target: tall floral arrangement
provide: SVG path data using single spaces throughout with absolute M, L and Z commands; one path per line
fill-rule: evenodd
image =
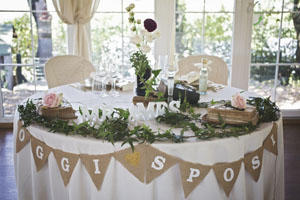
M 151 50 L 151 44 L 154 40 L 160 36 L 159 30 L 158 32 L 157 29 L 157 24 L 154 20 L 149 18 L 144 20 L 142 24 L 141 19 L 136 19 L 135 14 L 133 10 L 135 8 L 135 4 L 130 4 L 126 9 L 126 10 L 129 14 L 129 18 L 128 19 L 131 27 L 131 31 L 132 35 L 130 38 L 130 42 L 136 46 L 137 47 L 137 51 L 131 55 L 130 60 L 131 63 L 135 70 L 136 75 L 142 78 L 145 76 L 146 71 L 151 69 L 151 68 L 147 55 Z

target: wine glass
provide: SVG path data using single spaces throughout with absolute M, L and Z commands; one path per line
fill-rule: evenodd
M 104 61 L 103 63 L 99 65 L 99 67 L 96 72 L 101 84 L 100 83 L 101 87 L 101 90 L 100 95 L 103 97 L 107 97 L 108 95 L 106 91 L 106 82 L 108 74 L 107 71 L 107 65 Z
M 158 77 L 159 80 L 164 79 L 168 78 L 167 77 L 166 67 L 167 65 L 168 59 L 168 55 L 159 55 L 158 58 L 158 69 L 161 69 L 161 71 Z
M 110 77 L 112 81 L 112 88 L 110 92 L 111 95 L 115 97 L 118 96 L 119 96 L 119 92 L 116 89 L 116 80 L 121 76 L 119 72 L 118 66 L 115 64 L 111 64 L 109 68 L 110 76 Z
M 102 82 L 101 77 L 98 76 L 97 72 L 93 72 L 91 73 L 92 83 L 92 92 L 97 95 L 101 94 L 102 90 Z

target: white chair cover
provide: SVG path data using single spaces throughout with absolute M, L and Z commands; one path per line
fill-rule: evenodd
M 69 55 L 65 55 L 63 56 L 57 56 L 50 59 L 49 59 L 45 65 L 45 74 L 49 89 L 57 86 L 69 84 L 82 81 L 89 77 L 90 73 L 95 71 L 94 67 L 93 66 L 89 61 L 84 58 L 80 56 Z
M 200 63 L 202 58 L 207 58 L 207 59 L 212 61 L 211 65 L 210 66 L 212 70 L 208 72 L 208 80 L 215 82 L 215 83 L 227 85 L 228 79 L 228 71 L 227 64 L 220 58 L 215 56 L 205 55 L 193 55 L 182 59 L 178 62 L 179 71 L 178 71 L 177 75 L 182 76 L 187 74 L 192 71 L 196 71 L 200 72 L 200 69 L 197 67 L 193 65 L 196 63 Z

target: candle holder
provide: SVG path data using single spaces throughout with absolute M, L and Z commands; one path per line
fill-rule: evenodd
M 174 87 L 174 78 L 177 72 L 178 72 L 178 68 L 177 64 L 169 65 L 171 64 L 167 65 L 167 69 L 168 81 L 168 101 L 172 101 L 173 97 Z

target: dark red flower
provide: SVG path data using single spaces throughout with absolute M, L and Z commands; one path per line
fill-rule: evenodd
M 145 29 L 149 32 L 154 32 L 152 31 L 156 30 L 157 26 L 157 23 L 152 19 L 147 19 L 145 20 L 144 21 L 144 25 Z

